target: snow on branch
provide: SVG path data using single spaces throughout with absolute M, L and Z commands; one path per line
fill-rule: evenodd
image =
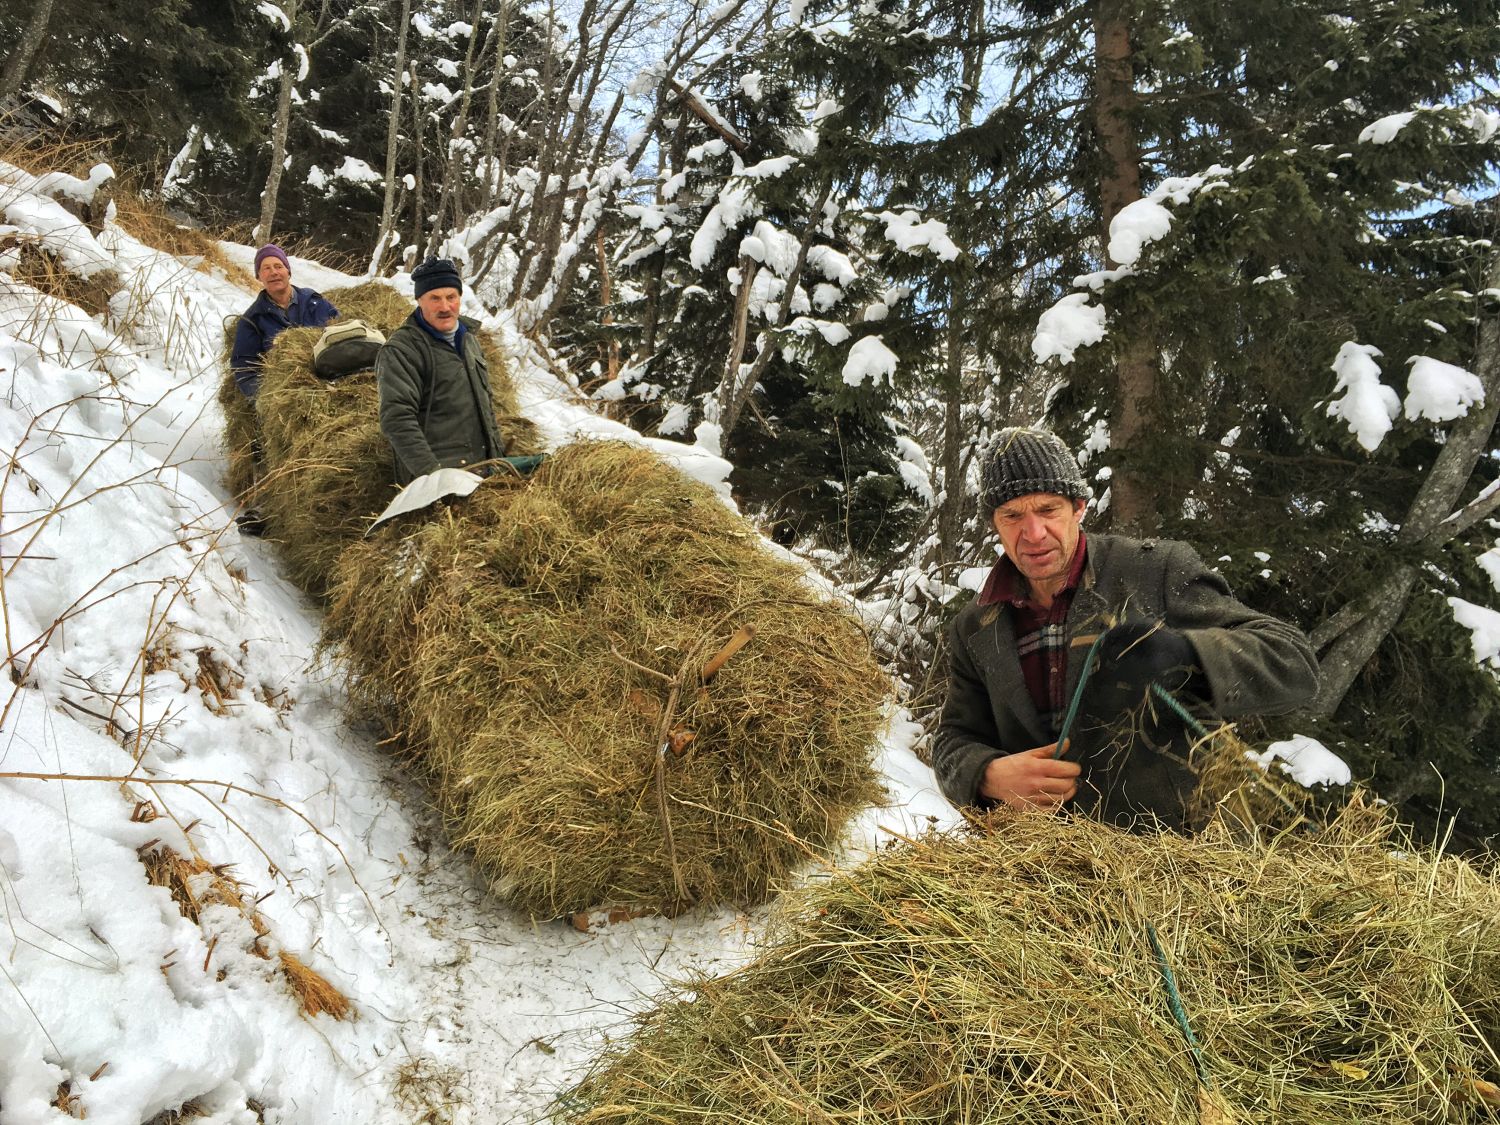
M 1231 169 L 1215 164 L 1201 175 L 1167 178 L 1146 197 L 1128 204 L 1117 213 L 1110 225 L 1109 255 L 1112 260 L 1126 266 L 1135 264 L 1146 246 L 1165 237 L 1171 230 L 1172 215 L 1165 205 L 1168 201 L 1177 207 L 1187 204 L 1195 193 L 1224 186 Z
M 1327 408 L 1328 416 L 1343 419 L 1361 446 L 1372 453 L 1380 445 L 1401 409 L 1401 401 L 1396 392 L 1380 381 L 1380 370 L 1374 359 L 1382 354 L 1377 347 L 1350 342 L 1343 343 L 1332 367 L 1338 377 L 1335 393 L 1344 392 L 1343 397 L 1330 402 Z
M 878 384 L 882 379 L 889 383 L 895 372 L 898 360 L 896 354 L 885 345 L 880 336 L 867 336 L 857 341 L 850 349 L 849 355 L 842 370 L 842 379 L 846 385 L 857 387 L 867 382 Z
M 1485 397 L 1483 385 L 1478 377 L 1466 369 L 1425 356 L 1415 356 L 1408 361 L 1411 365 L 1404 414 L 1409 421 L 1424 418 L 1434 422 L 1447 422 L 1466 415 L 1471 406 L 1484 404 Z
M 946 224 L 938 220 L 921 221 L 920 215 L 912 209 L 898 213 L 883 210 L 877 217 L 886 223 L 885 236 L 905 253 L 916 254 L 925 249 L 929 249 L 943 262 L 953 261 L 960 255 L 960 249 L 948 236 Z
M 1066 295 L 1040 316 L 1032 344 L 1033 355 L 1039 363 L 1055 357 L 1063 364 L 1072 363 L 1077 349 L 1100 342 L 1105 336 L 1106 311 L 1102 306 L 1089 304 L 1090 294 L 1074 293 Z

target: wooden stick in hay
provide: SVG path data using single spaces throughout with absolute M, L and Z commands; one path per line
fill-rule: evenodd
M 580 1084 L 558 1102 L 560 1123 L 680 1121 L 790 1125 L 819 1120 L 1007 1125 L 1128 1125 L 1234 1121 L 1242 1125 L 1393 1125 L 1495 1122 L 1476 1085 L 1500 1079 L 1500 882 L 1494 872 L 1429 851 L 1400 836 L 1383 811 L 1356 801 L 1329 827 L 1240 843 L 1217 823 L 1198 837 L 1125 833 L 1097 822 L 999 811 L 988 836 L 939 836 L 882 852 L 859 868 L 785 897 L 773 914 L 755 960 L 726 977 L 692 981 L 684 993 L 639 1016 L 632 1036 L 615 1040 Z M 1171 920 L 1175 983 L 1211 1064 L 1216 1097 L 1209 1099 L 1163 996 L 1161 966 L 1141 934 L 1143 919 Z

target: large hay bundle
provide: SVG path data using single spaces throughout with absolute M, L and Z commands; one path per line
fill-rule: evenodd
M 767 554 L 754 531 L 711 493 L 638 446 L 584 442 L 558 451 L 527 481 L 492 481 L 436 519 L 382 530 L 343 554 L 326 624 L 355 669 L 355 698 L 390 722 L 429 775 L 458 845 L 469 848 L 497 891 L 516 907 L 545 918 L 605 904 L 674 911 L 696 903 L 763 901 L 811 849 L 828 848 L 853 812 L 878 798 L 869 752 L 888 685 L 850 617 L 809 589 L 797 569 Z M 704 686 L 701 672 L 742 625 L 755 628 L 753 638 Z
M 938 839 L 900 848 L 785 905 L 759 959 L 727 978 L 694 982 L 692 996 L 643 1016 L 633 1037 L 615 1047 L 557 1109 L 562 1121 L 1056 1123 L 1386 1123 L 1495 1121 L 1500 1030 L 1500 885 L 1462 861 L 1419 854 L 1395 842 L 1381 817 L 1357 807 L 1320 834 L 1284 836 L 1242 849 L 1212 831 L 1199 838 L 1130 836 L 1096 823 L 1032 815 L 1007 819 L 990 838 Z M 1172 974 L 1184 1021 L 1197 1040 L 1204 1081 L 1170 999 L 1162 958 Z
M 394 492 L 392 455 L 378 425 L 378 393 L 373 372 L 363 372 L 328 384 L 312 374 L 312 349 L 322 330 L 309 328 L 283 330 L 265 358 L 261 388 L 252 407 L 227 375 L 219 396 L 226 409 L 231 485 L 242 495 L 255 474 L 249 455 L 249 440 L 258 432 L 262 451 L 260 473 L 252 499 L 267 519 L 271 536 L 279 541 L 289 577 L 306 591 L 320 593 L 326 589 L 339 553 L 387 503 Z M 508 362 L 495 339 L 482 333 L 496 416 L 511 453 L 530 453 L 539 449 L 536 428 L 519 414 Z M 383 284 L 369 283 L 327 293 L 345 319 L 362 318 L 389 335 L 409 316 L 412 304 Z

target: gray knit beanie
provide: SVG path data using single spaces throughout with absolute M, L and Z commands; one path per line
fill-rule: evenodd
M 981 472 L 981 495 L 986 519 L 999 507 L 1017 497 L 1033 493 L 1050 493 L 1074 499 L 1086 499 L 1091 491 L 1076 460 L 1060 438 L 1048 431 L 1023 427 L 1009 427 L 1000 431 L 986 453 Z

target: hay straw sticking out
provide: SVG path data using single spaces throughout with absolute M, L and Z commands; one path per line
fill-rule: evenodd
M 326 625 L 355 668 L 353 695 L 367 710 L 387 715 L 433 781 L 458 843 L 470 847 L 498 892 L 519 908 L 547 917 L 608 904 L 675 912 L 698 902 L 760 902 L 812 849 L 828 848 L 852 813 L 879 797 L 868 758 L 886 685 L 863 637 L 844 612 L 810 591 L 797 570 L 763 552 L 753 531 L 705 489 L 638 447 L 603 442 L 571 445 L 550 458 L 528 483 L 494 481 L 429 523 L 382 531 L 342 555 Z M 754 626 L 754 638 L 700 688 L 701 671 L 741 626 Z M 664 741 L 685 748 L 680 757 L 657 753 Z
M 934 839 L 885 853 L 863 869 L 785 901 L 758 960 L 726 979 L 693 981 L 691 999 L 670 1002 L 641 1018 L 635 1036 L 615 1047 L 562 1103 L 557 1119 L 570 1122 L 641 1120 L 726 1122 L 891 1121 L 1022 1123 L 1088 1122 L 1391 1123 L 1497 1120 L 1479 1092 L 1495 1081 L 1500 1027 L 1500 885 L 1462 861 L 1421 854 L 1367 807 L 1355 806 L 1330 828 L 1240 848 L 1215 824 L 1201 838 L 1130 836 L 1096 823 L 1041 816 L 999 817 L 989 838 Z M 1158 930 L 1214 1088 L 1205 1090 L 1162 991 L 1161 974 L 1143 929 L 1150 921 Z
M 14 279 L 57 299 L 77 306 L 91 316 L 104 317 L 108 314 L 111 298 L 123 287 L 119 275 L 110 269 L 99 269 L 85 276 L 69 265 L 60 254 L 33 238 L 10 234 L 0 239 L 0 250 L 16 251 L 17 261 L 8 271 Z
M 199 856 L 187 858 L 167 847 L 159 847 L 141 856 L 148 883 L 167 889 L 183 917 L 198 924 L 204 906 L 227 905 L 237 910 L 245 916 L 258 936 L 268 934 L 268 928 L 259 914 L 242 899 L 237 882 L 227 875 L 227 867 L 215 867 Z M 257 946 L 257 951 L 262 957 L 266 954 Z
M 281 949 L 279 956 L 281 971 L 299 1001 L 303 1014 L 309 1018 L 325 1013 L 337 1022 L 354 1019 L 356 1014 L 352 1002 L 325 978 L 292 953 Z

